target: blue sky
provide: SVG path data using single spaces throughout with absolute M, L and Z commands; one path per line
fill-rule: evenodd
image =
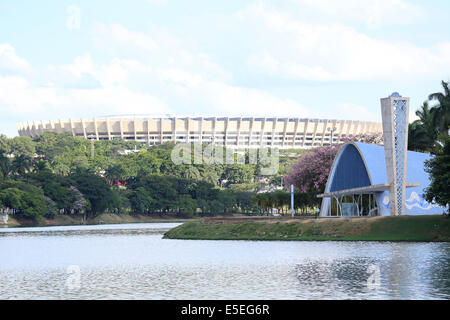
M 236 115 L 310 117 L 380 121 L 379 99 L 395 91 L 412 98 L 410 120 L 414 119 L 414 112 L 431 92 L 441 91 L 440 82 L 450 78 L 450 38 L 448 24 L 450 1 L 366 0 L 203 1 L 145 0 L 114 1 L 0 1 L 0 133 L 16 136 L 16 122 L 48 119 L 87 118 L 123 114 Z

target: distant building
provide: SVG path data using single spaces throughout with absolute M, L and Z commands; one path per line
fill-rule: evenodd
M 88 119 L 78 119 L 24 122 L 17 124 L 18 134 L 22 136 L 36 137 L 48 131 L 57 133 L 68 132 L 74 136 L 97 140 L 110 140 L 114 139 L 133 140 L 150 145 L 155 145 L 168 142 L 177 143 L 195 142 L 212 143 L 238 148 L 275 147 L 282 149 L 295 148 L 308 148 L 329 145 L 332 137 L 333 144 L 359 134 L 373 134 L 382 132 L 382 123 L 344 120 L 310 119 L 297 118 L 225 117 L 204 117 L 148 116 L 134 116 L 132 117 L 111 117 Z

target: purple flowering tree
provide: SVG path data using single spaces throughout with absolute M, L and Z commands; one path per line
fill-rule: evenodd
M 289 174 L 284 177 L 285 186 L 290 190 L 290 185 L 293 184 L 296 189 L 303 193 L 307 193 L 309 196 L 311 204 L 317 204 L 318 202 L 316 195 L 324 192 L 332 162 L 341 146 L 348 141 L 356 141 L 374 144 L 383 144 L 383 138 L 382 134 L 377 134 L 369 135 L 365 134 L 355 136 L 348 139 L 343 139 L 341 143 L 333 146 L 330 151 L 330 147 L 322 147 L 312 150 L 312 152 L 304 155 L 291 167 Z
M 301 157 L 298 162 L 293 165 L 288 175 L 284 177 L 284 182 L 288 190 L 291 184 L 301 192 L 311 194 L 312 196 L 323 192 L 326 184 L 331 165 L 330 158 L 330 153 L 332 162 L 340 146 L 340 145 L 332 148 L 326 147 L 317 148 Z

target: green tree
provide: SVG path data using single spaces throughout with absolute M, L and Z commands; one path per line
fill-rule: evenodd
M 9 140 L 10 148 L 10 152 L 16 156 L 21 155 L 31 158 L 34 156 L 36 150 L 35 148 L 35 144 L 32 139 L 26 136 L 18 136 L 13 138 Z
M 425 126 L 417 120 L 409 124 L 408 129 L 408 149 L 413 151 L 422 152 L 426 152 L 430 150 L 435 142 L 434 137 L 430 135 Z
M 450 124 L 450 90 L 448 86 L 449 82 L 441 81 L 442 86 L 445 92 L 438 92 L 430 94 L 428 98 L 430 100 L 437 100 L 438 104 L 431 109 L 431 113 L 433 114 L 433 123 L 438 132 L 438 134 L 442 133 L 446 133 L 448 136 L 448 132 Z
M 78 137 L 74 137 L 69 133 L 63 133 L 59 134 L 52 132 L 45 132 L 36 138 L 35 137 L 36 148 L 36 152 L 40 155 L 44 156 L 50 163 L 58 156 L 66 152 L 75 150 L 84 152 L 88 146 L 89 142 L 82 138 Z
M 237 201 L 236 200 L 236 192 L 232 190 L 226 189 L 227 190 L 222 190 L 219 194 L 218 201 L 222 203 L 223 207 L 223 213 L 232 213 L 236 206 Z
M 217 185 L 219 179 L 219 175 L 214 167 L 210 166 L 204 166 L 202 169 L 201 176 L 201 180 L 214 185 Z
M 25 207 L 24 206 L 23 200 L 25 192 L 17 188 L 5 188 L 7 189 L 0 190 L 0 200 L 4 207 L 19 210 Z
M 37 161 L 34 164 L 34 170 L 38 172 L 41 171 L 50 171 L 50 169 L 48 161 L 42 159 Z
M 437 131 L 434 125 L 434 119 L 433 112 L 430 110 L 428 102 L 424 102 L 421 108 L 414 113 L 420 118 L 409 125 L 408 130 L 408 149 L 415 151 L 424 152 L 428 151 L 432 149 L 436 139 Z
M 197 207 L 196 201 L 189 195 L 181 195 L 179 198 L 178 202 L 178 206 L 179 210 L 178 214 L 183 216 L 186 217 L 192 217 L 195 213 L 195 211 Z
M 447 137 L 444 145 L 441 151 L 433 158 L 425 163 L 425 169 L 430 175 L 431 183 L 425 191 L 425 197 L 428 202 L 434 202 L 439 204 L 442 206 L 446 207 L 449 212 L 450 196 L 450 138 Z
M 0 150 L 2 150 L 7 154 L 11 153 L 10 152 L 10 144 L 9 140 L 6 135 L 2 134 L 0 134 Z
M 154 201 L 149 191 L 147 190 L 143 187 L 139 187 L 134 190 L 133 190 L 129 193 L 128 197 L 130 204 L 130 206 L 133 211 L 133 212 L 140 213 L 148 213 L 151 208 L 154 207 Z
M 31 170 L 32 164 L 32 159 L 28 156 L 24 154 L 20 154 L 16 156 L 15 156 L 12 162 L 12 171 L 16 174 L 20 176 L 24 175 Z
M 440 146 L 438 140 L 444 140 L 448 137 L 448 133 L 450 122 L 450 93 L 447 82 L 441 81 L 444 92 L 431 93 L 428 98 L 430 102 L 434 100 L 438 103 L 430 108 L 428 102 L 424 102 L 421 108 L 415 112 L 419 119 L 410 124 L 408 130 L 408 149 L 411 150 L 423 152 L 429 152 L 435 154 L 439 152 Z
M 0 171 L 2 178 L 7 178 L 9 175 L 11 171 L 11 162 L 5 151 L 1 150 L 0 151 Z
M 112 191 L 113 193 L 113 201 L 110 205 L 109 207 L 112 213 L 113 212 L 113 208 L 116 213 L 124 213 L 128 212 L 131 208 L 131 203 L 127 195 L 128 191 L 126 190 L 121 190 L 117 189 Z
M 108 167 L 105 172 L 105 176 L 107 180 L 108 180 L 110 184 L 113 184 L 118 182 L 118 180 L 123 180 L 125 175 L 125 170 L 122 165 L 119 163 L 117 164 L 113 164 Z
M 201 175 L 198 169 L 195 167 L 191 165 L 189 166 L 188 166 L 186 170 L 182 173 L 183 178 L 190 179 L 199 180 L 201 177 Z
M 40 188 L 24 182 L 11 180 L 3 183 L 0 187 L 0 201 L 5 206 L 12 209 L 18 210 L 19 213 L 29 218 L 36 219 L 40 219 L 43 215 L 47 213 L 48 207 L 43 192 Z
M 236 164 L 233 164 L 225 166 L 224 172 L 222 178 L 228 181 L 227 184 L 232 184 L 251 183 L 253 179 L 254 175 L 254 168 L 252 165 Z
M 70 181 L 72 181 L 74 186 L 78 189 L 89 202 L 90 204 L 89 213 L 94 214 L 99 214 L 104 212 L 108 208 L 109 204 L 112 200 L 112 192 L 110 188 L 105 179 L 96 175 L 92 170 L 88 169 L 81 168 L 77 168 L 74 173 L 69 176 Z
M 149 196 L 153 199 L 150 210 L 153 211 L 165 212 L 169 210 L 177 207 L 177 201 L 178 193 L 172 182 L 169 177 L 154 175 L 148 176 L 138 177 L 134 179 L 130 180 L 129 187 L 132 191 L 142 187 L 140 190 L 147 190 Z M 178 185 L 182 184 L 182 180 L 176 180 Z

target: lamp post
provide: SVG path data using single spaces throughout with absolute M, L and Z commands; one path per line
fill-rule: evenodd
M 295 213 L 294 206 L 294 186 L 295 185 L 291 184 L 291 216 L 294 217 L 294 211 Z
M 327 130 L 328 131 L 330 132 L 330 170 L 329 175 L 331 175 L 332 165 L 332 150 L 333 136 L 333 132 L 337 130 L 337 127 L 333 127 L 333 128 L 328 127 Z M 330 196 L 329 212 L 329 216 L 331 216 L 331 208 L 332 200 Z
M 334 133 L 337 129 L 337 127 L 333 127 L 332 130 L 329 126 L 326 130 L 330 132 L 331 130 L 330 137 L 330 169 L 331 171 L 332 159 L 332 151 L 333 135 L 333 131 Z

